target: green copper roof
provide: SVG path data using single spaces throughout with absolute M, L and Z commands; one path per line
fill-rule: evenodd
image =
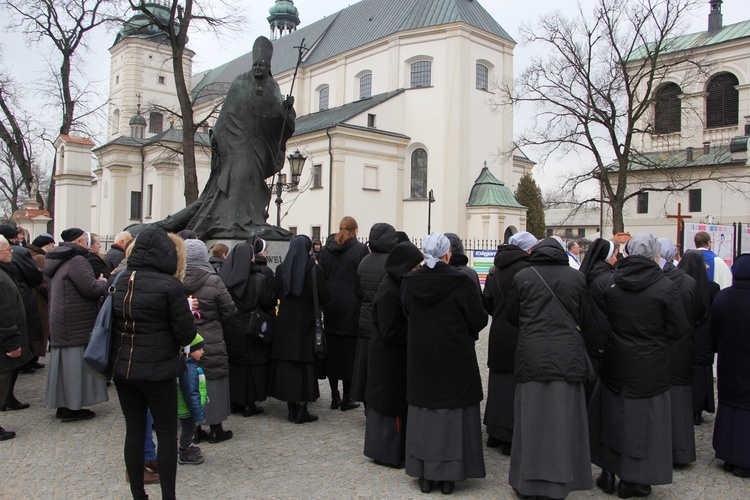
M 494 176 L 485 164 L 480 174 L 473 185 L 467 206 L 469 207 L 488 206 L 496 206 L 518 208 L 527 208 L 519 203 L 510 189 L 501 181 Z
M 710 46 L 742 38 L 750 37 L 750 20 L 749 20 L 725 26 L 715 31 L 705 31 L 683 35 L 667 41 L 664 49 L 662 53 L 670 53 Z M 631 55 L 630 60 L 636 60 L 645 57 L 644 48 L 640 47 Z

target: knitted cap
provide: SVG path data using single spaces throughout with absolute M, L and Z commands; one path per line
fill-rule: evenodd
M 62 240 L 65 242 L 72 242 L 78 239 L 80 236 L 84 234 L 83 230 L 79 228 L 71 228 L 64 230 L 61 234 Z
M 196 336 L 189 346 L 184 346 L 184 351 L 186 355 L 190 353 L 198 350 L 203 348 L 205 344 L 204 338 L 200 334 L 196 334 Z

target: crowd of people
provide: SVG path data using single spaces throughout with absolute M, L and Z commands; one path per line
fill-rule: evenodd
M 39 359 L 48 358 L 44 402 L 63 423 L 96 418 L 89 407 L 108 400 L 108 382 L 85 368 L 84 353 L 103 297 L 114 295 L 110 371 L 125 421 L 124 462 L 133 498 L 148 498 L 143 484 L 160 482 L 163 498 L 174 498 L 177 464 L 198 465 L 205 461 L 198 444 L 231 440 L 234 432 L 224 427 L 231 412 L 249 418 L 265 412 L 259 404 L 270 397 L 286 402 L 291 424 L 309 424 L 319 419 L 307 406 L 320 398 L 319 380 L 327 379 L 331 390 L 330 409 L 348 411 L 365 406 L 364 454 L 380 465 L 402 469 L 417 480 L 421 492 L 452 493 L 458 481 L 485 476 L 482 422 L 487 430 L 486 446 L 510 457 L 509 483 L 519 498 L 564 498 L 572 491 L 594 488 L 591 463 L 602 468 L 595 482 L 602 491 L 624 498 L 649 496 L 652 486 L 672 483 L 672 471 L 696 461 L 694 426 L 702 424 L 703 412 L 716 412 L 713 446 L 728 473 L 750 478 L 750 379 L 743 365 L 750 355 L 750 338 L 742 328 L 750 309 L 750 254 L 739 255 L 731 269 L 711 251 L 708 233 L 696 234 L 696 248 L 679 257 L 671 240 L 636 234 L 626 244 L 597 238 L 583 255 L 580 244 L 518 232 L 499 248 L 483 288 L 456 233 L 431 233 L 417 246 L 388 223 L 375 224 L 362 244 L 356 219 L 346 216 L 324 245 L 301 234 L 291 239 L 285 259 L 273 272 L 265 259 L 267 242 L 256 236 L 231 248 L 218 242 L 210 250 L 191 230 L 175 234 L 147 228 L 134 238 L 122 231 L 104 256 L 98 235 L 74 227 L 64 230 L 59 244 L 47 233 L 21 246 L 16 228 L 0 225 L 0 400 L 3 412 L 28 408 L 13 392 L 19 373 L 45 368 Z M 483 421 L 479 405 L 484 397 L 475 343 L 489 321 L 487 398 Z M 718 410 L 714 401 L 713 366 L 715 352 L 718 356 Z M 0 427 L 0 441 L 16 435 Z

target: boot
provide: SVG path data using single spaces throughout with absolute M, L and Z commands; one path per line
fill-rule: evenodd
M 243 417 L 248 417 L 260 414 L 264 412 L 264 410 L 262 407 L 258 406 L 253 402 L 251 405 L 246 406 L 243 410 Z
M 151 472 L 148 468 L 144 467 L 144 484 L 159 484 L 160 480 L 158 473 Z M 130 483 L 130 478 L 126 469 L 125 478 L 126 476 L 126 482 Z
M 201 441 L 204 440 L 208 439 L 209 436 L 207 432 L 200 427 L 202 426 L 197 426 L 192 443 L 196 444 L 200 444 Z
M 302 424 L 310 422 L 318 421 L 318 416 L 309 413 L 307 408 L 307 404 L 303 405 L 298 405 L 297 414 L 295 420 L 295 424 Z
M 291 422 L 295 422 L 297 417 L 297 404 L 292 402 L 288 402 L 288 421 Z
M 233 432 L 230 430 L 224 430 L 221 424 L 215 424 L 210 426 L 211 430 L 208 438 L 208 442 L 213 444 L 228 440 L 233 437 Z
M 614 493 L 615 489 L 615 474 L 609 471 L 602 469 L 601 473 L 598 477 L 596 481 L 596 485 L 605 493 L 610 494 Z

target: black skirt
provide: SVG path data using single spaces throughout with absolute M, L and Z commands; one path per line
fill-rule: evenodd
M 740 408 L 724 404 L 720 401 L 716 418 L 714 424 L 713 445 L 717 458 L 737 467 L 750 468 L 750 410 Z
M 502 442 L 508 443 L 512 442 L 514 423 L 514 400 L 516 387 L 515 376 L 511 373 L 506 373 L 490 371 L 488 385 L 488 393 L 485 411 L 484 420 L 488 435 L 493 437 Z
M 370 339 L 366 337 L 359 337 L 357 342 L 353 370 L 352 381 L 351 398 L 357 401 L 366 401 L 367 368 L 368 354 Z
M 320 397 L 318 381 L 315 375 L 315 363 L 309 363 L 279 360 L 275 360 L 272 364 L 269 386 L 269 395 L 279 400 L 289 402 L 314 402 Z
M 398 417 L 382 415 L 370 408 L 367 413 L 364 444 L 364 455 L 379 462 L 394 466 L 399 466 L 405 454 L 406 419 L 403 415 Z
M 257 401 L 264 401 L 267 396 L 267 392 L 270 368 L 270 363 L 256 366 L 250 366 L 236 365 L 229 363 L 230 399 L 232 405 L 246 406 L 250 406 Z
M 326 366 L 326 374 L 329 379 L 345 380 L 350 381 L 352 378 L 357 342 L 357 336 L 343 336 L 326 334 L 327 345 Z

